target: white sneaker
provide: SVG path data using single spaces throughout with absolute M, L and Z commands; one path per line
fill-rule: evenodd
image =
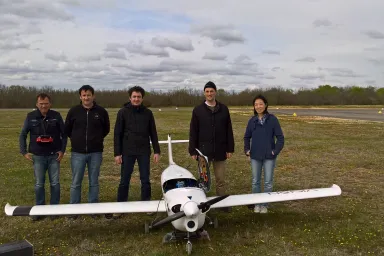
M 260 213 L 260 206 L 258 205 L 257 204 L 254 208 L 254 212 L 256 213 Z
M 263 206 L 261 206 L 260 213 L 267 213 L 268 211 L 267 207 Z

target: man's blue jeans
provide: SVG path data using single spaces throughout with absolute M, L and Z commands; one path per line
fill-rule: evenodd
M 32 157 L 34 170 L 35 182 L 35 187 L 36 205 L 45 205 L 45 183 L 46 171 L 48 171 L 48 175 L 50 183 L 50 191 L 51 195 L 50 200 L 50 204 L 59 204 L 60 200 L 60 186 L 59 179 L 60 167 L 60 163 L 56 160 L 58 156 L 57 154 L 53 155 L 45 156 L 41 156 L 33 155 Z
M 134 155 L 124 156 L 123 154 L 123 162 L 121 166 L 121 180 L 118 189 L 117 202 L 123 202 L 128 200 L 129 189 L 131 176 L 133 172 L 134 168 L 135 161 L 137 160 L 139 166 L 139 170 L 141 183 L 141 200 L 146 201 L 151 199 L 151 195 L 150 172 L 150 155 Z
M 100 168 L 102 161 L 102 152 L 88 153 L 89 154 L 72 152 L 71 155 L 72 181 L 70 189 L 70 204 L 76 204 L 81 202 L 81 187 L 85 171 L 87 165 L 88 168 L 89 185 L 88 202 L 91 203 L 95 203 L 99 202 L 99 180 Z
M 273 182 L 274 170 L 276 163 L 276 159 L 269 159 L 259 160 L 251 159 L 252 177 L 252 193 L 261 193 L 261 182 L 262 170 L 264 166 L 264 192 L 272 192 L 273 186 Z M 264 206 L 266 206 L 267 208 L 268 204 L 266 203 L 264 203 L 259 205 Z

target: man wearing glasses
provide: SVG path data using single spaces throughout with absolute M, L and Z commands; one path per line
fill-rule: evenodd
M 35 189 L 36 205 L 45 205 L 45 175 L 47 171 L 50 183 L 50 204 L 59 204 L 60 200 L 60 184 L 59 180 L 60 166 L 60 162 L 63 157 L 66 147 L 67 141 L 67 137 L 64 133 L 64 122 L 60 113 L 51 109 L 51 100 L 50 96 L 44 93 L 40 93 L 36 98 L 37 102 L 36 105 L 37 109 L 27 114 L 22 130 L 19 137 L 19 142 L 20 152 L 25 158 L 33 163 L 35 182 Z M 30 133 L 30 142 L 27 150 L 26 141 L 28 133 Z M 40 220 L 43 216 L 32 216 L 32 221 Z M 56 216 L 51 216 L 52 220 Z

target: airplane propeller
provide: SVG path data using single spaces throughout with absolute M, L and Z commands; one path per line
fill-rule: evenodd
M 167 224 L 183 217 L 186 216 L 186 215 L 184 211 L 180 211 L 161 220 L 155 223 L 150 227 L 154 228 L 165 224 Z M 230 195 L 226 195 L 222 196 L 219 196 L 210 200 L 206 201 L 207 202 L 202 202 L 198 205 L 198 209 L 200 209 L 204 212 L 205 212 L 214 204 L 228 197 Z

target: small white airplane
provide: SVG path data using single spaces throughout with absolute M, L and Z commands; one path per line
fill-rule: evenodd
M 274 192 L 266 193 L 260 193 L 207 197 L 206 193 L 209 189 L 210 184 L 209 173 L 206 169 L 202 174 L 209 179 L 198 180 L 186 169 L 177 165 L 173 160 L 172 153 L 172 143 L 181 143 L 188 142 L 188 140 L 172 140 L 168 134 L 168 141 L 159 141 L 159 143 L 168 143 L 169 166 L 162 172 L 161 181 L 163 196 L 161 200 L 123 202 L 89 203 L 75 204 L 43 205 L 31 206 L 12 206 L 7 203 L 5 207 L 5 213 L 9 216 L 41 216 L 64 215 L 86 215 L 120 213 L 133 213 L 166 212 L 168 216 L 163 219 L 158 221 L 154 220 L 151 224 L 145 223 L 145 233 L 149 232 L 149 229 L 158 227 L 165 224 L 172 223 L 175 231 L 166 235 L 163 240 L 163 243 L 181 238 L 187 240 L 186 248 L 188 255 L 192 252 L 192 244 L 190 239 L 194 237 L 200 237 L 201 232 L 207 232 L 202 229 L 206 219 L 206 214 L 210 209 L 267 203 L 295 200 L 337 196 L 341 194 L 341 190 L 339 186 L 334 184 L 333 187 Z M 207 158 L 198 151 L 202 160 L 207 164 Z M 180 231 L 185 235 L 180 238 Z M 217 219 L 215 219 L 215 226 L 217 226 Z

